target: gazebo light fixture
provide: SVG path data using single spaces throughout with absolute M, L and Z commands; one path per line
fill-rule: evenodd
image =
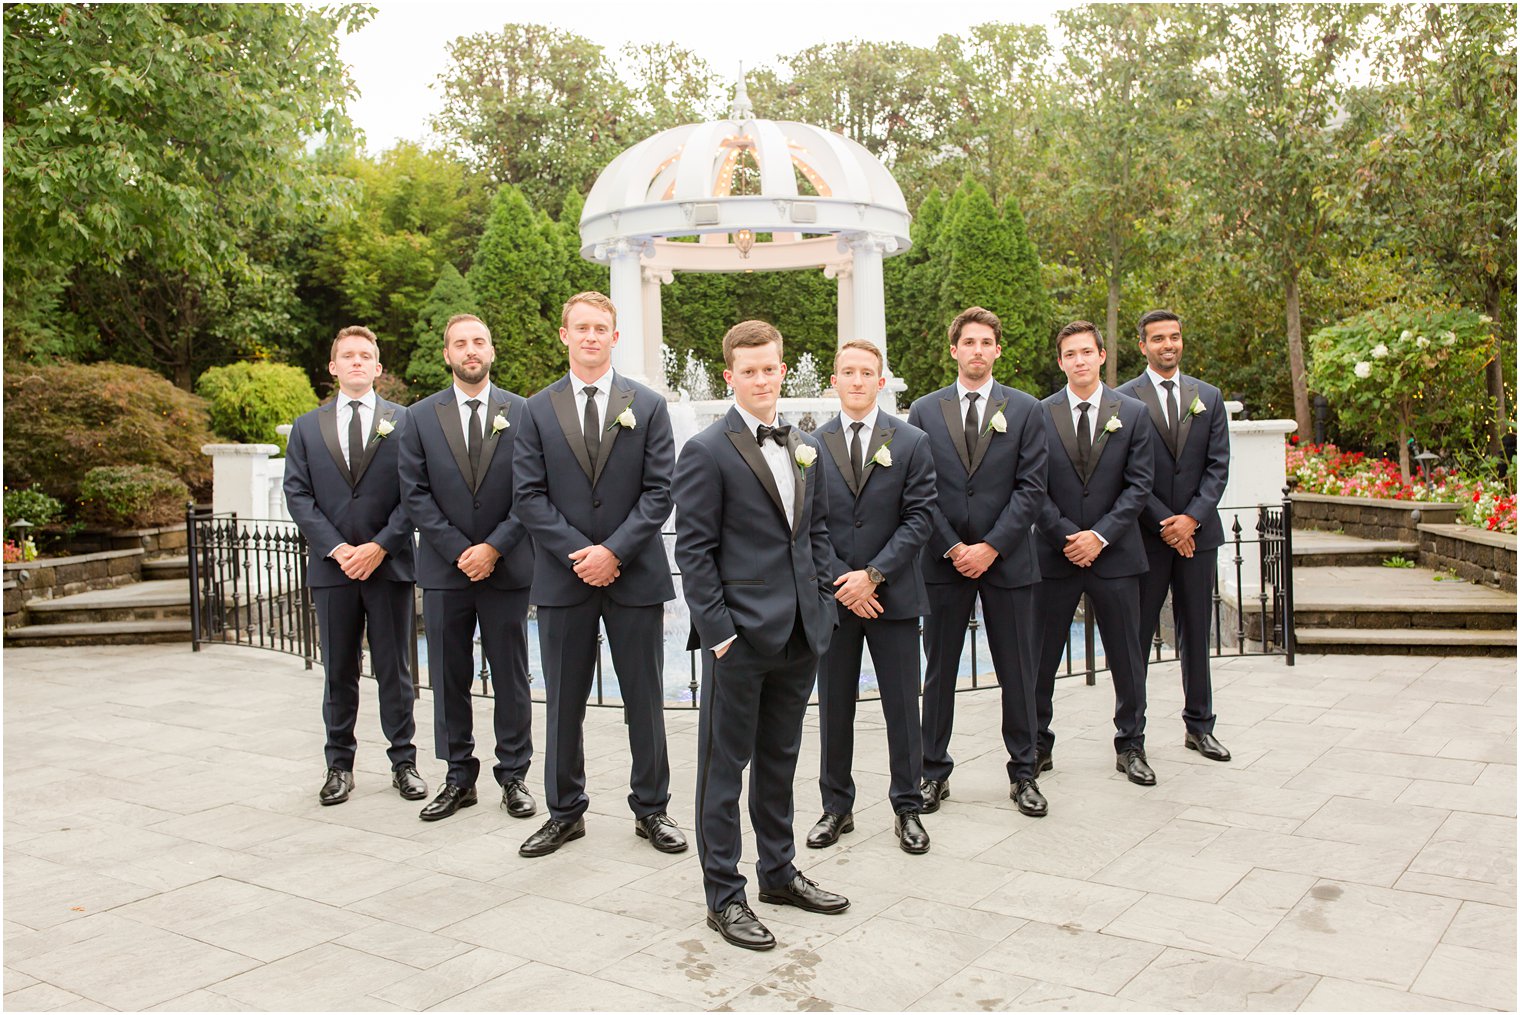
M 740 254 L 741 258 L 747 259 L 751 250 L 754 246 L 755 238 L 753 231 L 747 227 L 739 229 L 735 235 L 735 244 Z

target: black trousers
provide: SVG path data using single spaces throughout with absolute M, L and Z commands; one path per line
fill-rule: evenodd
M 637 818 L 666 811 L 669 801 L 669 770 L 663 708 L 663 605 L 623 606 L 612 600 L 605 591 L 597 588 L 586 602 L 568 607 L 538 607 L 537 619 L 546 686 L 547 740 L 545 755 L 545 792 L 551 818 L 570 822 L 585 812 L 590 802 L 585 791 L 583 723 L 594 677 L 599 623 L 605 624 L 613 663 L 623 698 L 631 758 L 629 805 Z
M 1085 592 L 1090 598 L 1115 689 L 1114 746 L 1117 754 L 1132 748 L 1144 749 L 1146 693 L 1145 688 L 1145 668 L 1140 641 L 1140 577 L 1102 578 L 1085 569 L 1083 573 L 1063 578 L 1047 578 L 1040 584 L 1039 611 L 1043 636 L 1038 685 L 1039 748 L 1049 753 L 1055 740 L 1051 730 L 1055 677 L 1065 651 L 1077 604 Z
M 381 727 L 390 744 L 387 753 L 392 767 L 415 763 L 414 692 L 411 675 L 411 642 L 414 635 L 413 583 L 374 579 L 312 589 L 325 672 L 323 714 L 326 736 L 325 755 L 328 768 L 353 770 L 356 747 L 355 728 L 358 716 L 361 642 L 366 630 L 377 681 Z
M 837 607 L 839 624 L 818 668 L 818 690 L 821 736 L 820 792 L 824 811 L 846 815 L 854 808 L 855 788 L 852 773 L 855 719 L 863 648 L 868 644 L 876 672 L 882 711 L 887 727 L 890 778 L 889 796 L 894 812 L 921 811 L 922 742 L 918 704 L 920 672 L 917 619 L 864 619 L 843 607 Z
M 819 660 L 809 646 L 799 617 L 782 652 L 770 655 L 758 652 L 740 634 L 720 660 L 704 648 L 699 723 L 696 836 L 708 908 L 716 912 L 734 900 L 745 900 L 746 879 L 737 871 L 742 849 L 739 804 L 744 768 L 750 768 L 749 811 L 757 849 L 757 878 L 762 889 L 781 887 L 794 879 L 793 786 L 805 712 Z
M 1152 643 L 1158 626 L 1161 610 L 1169 589 L 1172 597 L 1176 644 L 1179 648 L 1184 694 L 1183 718 L 1187 731 L 1197 734 L 1213 733 L 1215 723 L 1212 700 L 1209 642 L 1214 588 L 1217 572 L 1217 549 L 1197 551 L 1191 559 L 1183 557 L 1167 546 L 1147 540 L 1147 554 L 1151 570 L 1141 577 L 1141 642 L 1143 663 L 1148 668 Z
M 932 583 L 927 585 L 932 611 L 924 620 L 924 639 L 927 664 L 922 706 L 923 778 L 947 780 L 955 766 L 948 749 L 953 726 L 955 690 L 961 652 L 975 601 L 980 595 L 985 631 L 1001 694 L 1003 739 L 1009 758 L 1007 769 L 1010 781 L 1035 777 L 1035 666 L 1040 640 L 1035 611 L 1035 586 L 1005 588 L 970 579 L 946 583 Z
M 447 783 L 464 788 L 475 786 L 480 766 L 474 755 L 472 684 L 474 678 L 473 635 L 478 620 L 484 655 L 490 670 L 494 698 L 495 776 L 499 784 L 526 777 L 532 756 L 530 699 L 527 653 L 528 589 L 497 589 L 479 582 L 466 589 L 424 590 L 424 618 L 434 699 L 435 746 L 437 757 L 448 762 Z

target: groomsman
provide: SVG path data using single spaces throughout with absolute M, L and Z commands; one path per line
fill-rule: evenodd
M 521 856 L 543 856 L 584 835 L 587 805 L 582 726 L 595 671 L 599 626 L 605 625 L 625 711 L 632 764 L 628 802 L 634 814 L 636 834 L 664 853 L 685 851 L 686 839 L 667 814 L 670 781 L 663 708 L 663 604 L 675 595 L 660 530 L 670 514 L 674 445 L 666 400 L 652 390 L 614 372 L 610 360 L 618 339 L 615 307 L 604 294 L 583 291 L 564 304 L 559 335 L 570 359 L 568 375 L 530 397 L 514 450 L 515 514 L 533 537 L 537 552 L 530 600 L 535 604 L 546 685 L 547 741 L 544 784 L 550 819 L 519 848 Z
M 886 384 L 880 350 L 870 342 L 852 339 L 839 348 L 831 380 L 843 409 L 815 431 L 828 453 L 819 460 L 830 508 L 828 518 L 838 626 L 817 670 L 822 750 L 820 784 L 824 813 L 805 840 L 810 848 L 825 848 L 854 827 L 852 759 L 862 648 L 869 643 L 887 730 L 894 831 L 904 852 L 927 853 L 931 841 L 921 822 L 922 743 L 918 707 L 921 670 L 918 648 L 918 618 L 930 611 L 919 556 L 930 534 L 936 489 L 932 453 L 924 432 L 879 410 L 876 397 Z
M 1227 481 L 1230 455 L 1227 419 L 1219 389 L 1179 371 L 1184 345 L 1178 316 L 1166 310 L 1153 310 L 1139 320 L 1139 347 L 1148 369 L 1118 390 L 1145 403 L 1153 430 L 1156 465 L 1153 490 L 1140 511 L 1148 569 L 1141 579 L 1141 649 L 1146 666 L 1164 601 L 1170 589 L 1184 688 L 1185 746 L 1212 761 L 1229 762 L 1231 753 L 1215 738 L 1208 639 L 1218 550 L 1225 537 L 1217 509 Z
M 1001 319 L 982 307 L 972 307 L 960 313 L 949 327 L 950 356 L 957 362 L 957 382 L 913 402 L 908 421 L 928 434 L 938 485 L 932 532 L 921 559 L 933 610 L 923 621 L 927 671 L 923 695 L 923 812 L 934 812 L 948 796 L 953 761 L 949 752 L 960 657 L 975 599 L 980 596 L 990 650 L 1002 697 L 1002 727 L 1011 797 L 1025 816 L 1042 817 L 1048 808 L 1036 782 L 1035 723 L 1035 666 L 1038 648 L 1034 588 L 1040 580 L 1031 528 L 1045 495 L 1046 444 L 1035 398 L 994 381 L 991 368 L 1001 352 Z
M 339 388 L 338 398 L 296 419 L 288 442 L 284 486 L 289 512 L 311 548 L 306 578 L 316 605 L 325 676 L 323 706 L 327 774 L 318 798 L 324 806 L 345 802 L 352 791 L 358 709 L 361 641 L 367 631 L 377 681 L 382 729 L 388 739 L 394 786 L 406 800 L 426 797 L 427 787 L 416 769 L 410 641 L 414 636 L 412 528 L 400 499 L 396 432 L 407 424 L 405 408 L 378 397 L 372 385 L 382 371 L 377 340 L 368 328 L 352 326 L 341 329 L 332 343 L 328 368 Z
M 1115 687 L 1116 768 L 1138 785 L 1156 783 L 1144 751 L 1145 697 L 1143 651 L 1140 644 L 1140 578 L 1148 567 L 1137 521 L 1154 479 L 1150 431 L 1143 404 L 1100 384 L 1101 367 L 1107 358 L 1103 340 L 1095 325 L 1080 320 L 1063 327 L 1057 337 L 1058 362 L 1069 384 L 1041 402 L 1049 453 L 1047 493 L 1038 517 L 1040 566 L 1044 579 L 1039 596 L 1042 637 L 1038 701 L 1040 770 L 1053 768 L 1051 727 L 1055 675 L 1065 651 L 1076 607 L 1085 592 L 1092 606 Z
M 703 671 L 699 726 L 696 833 L 707 904 L 707 923 L 733 945 L 755 950 L 773 949 L 776 939 L 750 909 L 738 867 L 741 851 L 739 801 L 744 767 L 750 766 L 749 811 L 758 854 L 759 900 L 825 914 L 844 912 L 850 900 L 821 888 L 794 867 L 793 784 L 805 710 L 821 654 L 827 647 L 835 619 L 825 487 L 820 474 L 818 442 L 779 420 L 776 405 L 785 371 L 780 332 L 763 321 L 745 321 L 731 328 L 724 338 L 725 379 L 735 392 L 735 407 L 684 445 L 675 470 L 676 554 L 692 622 L 689 650 L 701 649 Z
M 404 503 L 420 534 L 417 571 L 424 593 L 424 617 L 433 690 L 437 757 L 448 762 L 447 784 L 419 815 L 425 821 L 438 820 L 477 803 L 478 760 L 474 756 L 472 681 L 474 674 L 473 639 L 477 624 L 494 687 L 495 776 L 503 791 L 502 804 L 513 817 L 530 817 L 537 809 L 525 781 L 532 755 L 526 634 L 528 597 L 534 564 L 533 544 L 521 522 L 511 512 L 513 442 L 523 423 L 526 400 L 489 383 L 489 369 L 495 355 L 489 328 L 475 315 L 452 316 L 444 331 L 444 357 L 455 383 L 410 407 L 410 424 L 402 433 L 400 468 Z

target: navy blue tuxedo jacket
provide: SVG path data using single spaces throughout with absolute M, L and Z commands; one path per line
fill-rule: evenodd
M 377 396 L 375 411 L 357 475 L 352 475 L 339 445 L 337 401 L 330 402 L 296 419 L 287 444 L 284 489 L 288 509 L 310 548 L 306 583 L 312 588 L 339 586 L 351 582 L 337 562 L 326 557 L 335 547 L 345 542 L 354 546 L 373 541 L 382 546 L 388 554 L 370 577 L 410 583 L 414 579 L 413 531 L 402 503 L 398 471 L 398 447 L 407 424 L 407 409 Z M 383 438 L 378 432 L 382 421 L 395 428 Z
M 614 601 L 625 606 L 655 605 L 674 598 L 674 587 L 660 532 L 671 511 L 671 483 L 675 457 L 672 430 L 665 398 L 646 387 L 614 373 L 596 462 L 589 458 L 569 376 L 529 397 L 514 449 L 515 514 L 533 537 L 536 555 L 530 602 L 558 608 L 584 602 L 596 590 L 575 575 L 569 553 L 599 543 L 619 557 L 621 574 L 604 592 Z M 626 410 L 632 413 L 633 427 L 625 427 L 616 421 Z
M 885 412 L 879 412 L 874 432 L 864 432 L 864 466 L 861 487 L 856 490 L 851 463 L 849 437 L 838 414 L 814 431 L 828 453 L 820 457 L 829 506 L 828 527 L 834 558 L 830 569 L 835 579 L 850 571 L 873 566 L 887 579 L 876 589 L 885 619 L 908 619 L 928 614 L 930 606 L 922 573 L 921 552 L 932 531 L 936 492 L 933 456 L 927 437 L 921 430 Z M 872 461 L 884 447 L 892 463 L 886 467 Z
M 963 417 L 955 384 L 918 398 L 910 408 L 908 422 L 926 432 L 933 454 L 938 493 L 933 515 L 934 529 L 922 555 L 925 581 L 946 583 L 965 580 L 944 555 L 954 544 L 987 542 L 1000 554 L 980 579 L 996 587 L 1019 588 L 1041 581 L 1031 530 L 1045 495 L 1047 449 L 1036 400 L 1025 392 L 994 382 L 981 412 L 981 431 L 974 457 L 967 454 Z M 1001 412 L 1005 428 L 1001 433 L 989 425 Z
M 421 534 L 417 560 L 417 583 L 428 589 L 464 589 L 472 584 L 455 562 L 471 546 L 485 541 L 503 554 L 485 583 L 497 589 L 528 588 L 532 579 L 534 550 L 528 533 L 511 511 L 513 499 L 513 444 L 526 412 L 526 399 L 491 385 L 482 412 L 485 440 L 478 483 L 472 483 L 466 440 L 452 386 L 409 407 L 410 420 L 400 443 L 400 471 L 403 500 L 410 518 Z M 500 415 L 508 426 L 493 432 L 493 421 Z
M 818 459 L 825 453 L 816 439 L 793 428 L 788 438 L 787 455 L 794 468 L 793 526 L 788 529 L 775 479 L 736 408 L 731 408 L 727 415 L 690 439 L 681 450 L 674 476 L 677 539 L 675 553 L 692 622 L 688 648 L 711 649 L 738 633 L 761 654 L 777 655 L 785 648 L 799 613 L 810 649 L 820 655 L 825 651 L 837 620 L 830 570 L 834 554 L 828 538 L 826 488 Z M 805 468 L 796 462 L 802 447 L 818 457 Z
M 1145 573 L 1149 567 L 1139 530 L 1138 517 L 1150 493 L 1154 473 L 1150 426 L 1142 403 L 1105 386 L 1100 392 L 1094 439 L 1085 476 L 1079 466 L 1075 431 L 1065 387 L 1040 402 L 1048 449 L 1047 492 L 1038 517 L 1040 566 L 1045 578 L 1069 577 L 1086 570 L 1070 563 L 1064 555 L 1067 535 L 1087 530 L 1098 532 L 1108 543 L 1089 569 L 1100 578 L 1115 578 Z M 1113 418 L 1119 421 L 1116 428 L 1108 429 Z
M 1152 492 L 1141 511 L 1142 533 L 1152 548 L 1166 548 L 1159 535 L 1162 519 L 1184 513 L 1199 523 L 1194 536 L 1196 550 L 1217 549 L 1225 540 L 1218 509 L 1228 479 L 1230 452 L 1227 415 L 1219 389 L 1186 374 L 1178 374 L 1178 410 L 1180 415 L 1178 447 L 1172 446 L 1161 399 L 1147 372 L 1121 386 L 1118 391 L 1144 402 L 1153 427 L 1152 444 L 1155 461 L 1155 474 Z M 1189 412 L 1195 401 L 1203 407 L 1200 413 Z

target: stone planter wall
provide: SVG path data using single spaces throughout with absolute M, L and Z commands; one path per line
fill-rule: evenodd
M 1393 540 L 1415 544 L 1420 542 L 1418 526 L 1422 524 L 1450 525 L 1455 523 L 1461 508 L 1454 503 L 1414 502 L 1312 494 L 1295 493 L 1291 495 L 1294 527 L 1337 532 L 1364 539 Z
M 16 595 L 20 602 L 33 598 L 51 599 L 83 592 L 103 589 L 134 583 L 140 580 L 144 551 L 141 547 L 56 558 L 48 558 L 2 565 L 5 583 L 16 582 L 15 592 L 7 588 L 5 594 L 6 614 L 9 623 L 11 598 Z
M 187 536 L 184 522 L 173 525 L 155 528 L 119 530 L 85 529 L 78 531 L 71 539 L 69 545 L 78 555 L 141 548 L 148 559 L 184 554 L 187 546 Z
M 1492 586 L 1511 592 L 1517 591 L 1517 536 L 1510 534 L 1493 532 L 1455 524 L 1420 524 L 1418 528 L 1419 546 L 1419 563 L 1424 567 L 1451 571 L 1469 581 Z

